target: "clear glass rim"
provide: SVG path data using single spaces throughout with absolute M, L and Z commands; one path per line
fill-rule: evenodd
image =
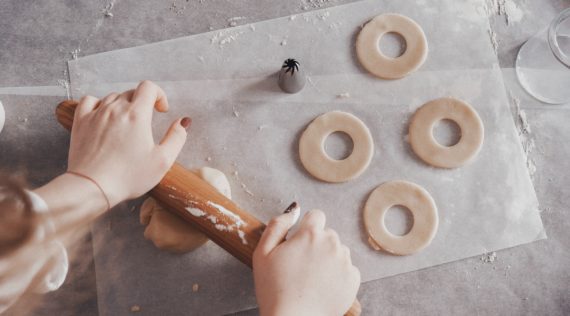
M 559 61 L 565 65 L 570 68 L 570 56 L 566 55 L 561 49 L 558 42 L 558 37 L 557 35 L 560 24 L 564 21 L 570 17 L 570 8 L 567 8 L 560 13 L 552 22 L 549 27 L 548 32 L 548 39 L 549 45 L 553 53 Z M 570 34 L 564 34 L 566 35 L 570 35 Z

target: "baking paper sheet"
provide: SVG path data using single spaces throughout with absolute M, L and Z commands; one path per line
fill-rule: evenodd
M 428 11 L 426 6 L 408 7 L 400 2 L 364 2 L 228 30 L 91 56 L 70 63 L 74 96 L 87 93 L 101 96 L 109 92 L 131 88 L 140 79 L 155 79 L 167 92 L 171 105 L 170 113 L 157 115 L 154 123 L 157 140 L 173 119 L 189 114 L 193 119 L 191 135 L 178 161 L 191 168 L 207 165 L 221 169 L 229 176 L 236 202 L 265 221 L 278 214 L 294 199 L 305 209 L 320 208 L 328 214 L 328 225 L 338 231 L 343 241 L 352 249 L 353 261 L 361 270 L 363 282 L 419 269 L 533 241 L 545 237 L 538 211 L 538 203 L 526 168 L 523 154 L 509 109 L 500 72 L 486 33 L 487 21 L 476 13 L 478 0 L 459 5 L 447 0 L 430 3 L 437 11 Z M 255 303 L 250 271 L 212 243 L 190 254 L 180 256 L 160 252 L 143 239 L 137 213 L 116 209 L 93 227 L 100 310 L 103 314 L 120 314 L 136 303 L 147 314 L 169 313 L 221 314 L 249 308 Z M 362 206 L 369 193 L 383 181 L 403 179 L 419 183 L 431 193 L 439 209 L 440 227 L 432 244 L 419 254 L 405 257 L 392 256 L 372 250 L 367 243 L 361 218 Z M 479 112 L 485 126 L 485 141 L 476 161 L 465 167 L 454 170 L 433 169 L 417 159 L 406 142 L 407 124 L 415 109 L 427 101 L 444 96 L 453 96 L 468 102 Z M 331 110 L 342 110 L 356 114 L 370 129 L 375 142 L 375 154 L 369 169 L 356 180 L 341 184 L 327 184 L 314 179 L 304 171 L 298 160 L 297 150 L 300 133 L 314 117 Z M 430 55 L 422 70 L 397 82 L 379 80 L 362 73 L 353 57 L 352 44 L 360 24 L 380 12 L 399 12 L 412 17 L 424 27 L 430 47 Z M 284 58 L 298 56 L 310 68 L 311 76 L 307 87 L 298 95 L 285 95 L 278 90 L 274 73 Z M 201 284 L 198 293 L 190 290 L 194 283 Z M 286 45 L 280 45 L 282 36 L 288 36 Z M 349 93 L 350 98 L 337 98 L 342 93 Z

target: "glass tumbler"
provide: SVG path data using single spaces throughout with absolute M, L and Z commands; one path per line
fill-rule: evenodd
M 550 104 L 562 104 L 570 102 L 570 7 L 560 13 L 551 23 L 548 27 L 530 38 L 521 46 L 516 59 L 516 71 L 518 79 L 527 92 L 540 101 Z

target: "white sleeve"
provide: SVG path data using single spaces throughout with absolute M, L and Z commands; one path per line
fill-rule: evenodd
M 0 284 L 0 314 L 9 308 L 12 304 L 16 302 L 27 289 L 32 281 L 37 281 L 37 284 L 31 290 L 36 293 L 45 293 L 56 290 L 63 284 L 68 272 L 69 264 L 67 251 L 61 242 L 53 240 L 39 250 L 31 245 L 24 246 L 13 254 L 6 258 L 0 259 L 0 274 L 4 278 Z M 37 227 L 34 233 L 33 240 L 38 242 L 44 240 L 47 235 L 51 235 L 54 231 L 54 226 L 52 222 L 48 220 Z M 26 191 L 31 201 L 33 210 L 38 213 L 45 213 L 49 211 L 46 202 L 38 195 L 30 191 Z M 26 266 L 19 265 L 17 271 L 13 269 L 13 260 L 20 260 L 25 257 Z M 47 272 L 39 281 L 36 277 L 37 273 L 47 267 L 49 268 Z
M 51 268 L 48 273 L 44 276 L 42 280 L 34 290 L 37 293 L 45 293 L 56 290 L 63 284 L 67 275 L 69 267 L 68 255 L 66 250 L 62 243 L 56 240 L 51 242 L 55 250 L 50 259 L 46 261 L 46 264 L 50 264 Z M 31 201 L 34 211 L 38 213 L 46 213 L 49 211 L 47 203 L 38 195 L 31 191 L 27 191 Z M 45 235 L 53 233 L 56 230 L 53 224 L 50 220 L 46 220 L 44 227 L 44 235 L 41 239 L 45 238 Z

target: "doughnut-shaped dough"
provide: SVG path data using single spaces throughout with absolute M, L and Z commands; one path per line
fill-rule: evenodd
M 208 238 L 178 216 L 166 210 L 153 198 L 147 198 L 141 207 L 140 214 L 140 224 L 147 225 L 144 232 L 144 238 L 152 241 L 157 248 L 177 253 L 184 253 L 193 251 L 207 242 Z M 196 172 L 200 177 L 214 187 L 225 196 L 231 199 L 231 192 L 229 183 L 226 176 L 219 170 L 207 167 L 204 167 Z
M 413 183 L 405 181 L 391 181 L 378 186 L 370 195 L 365 205 L 364 212 L 364 222 L 373 248 L 376 244 L 379 248 L 396 255 L 408 255 L 416 253 L 430 244 L 436 233 L 438 225 L 438 218 L 437 209 L 434 201 L 428 192 L 421 187 Z M 389 232 L 386 227 L 384 221 L 387 210 L 391 207 L 396 205 L 401 205 L 407 207 L 413 215 L 413 225 L 410 231 L 406 235 L 400 236 L 395 235 Z
M 300 160 L 307 171 L 315 177 L 323 181 L 336 183 L 350 180 L 356 178 L 366 170 L 372 158 L 374 149 L 372 137 L 369 130 L 364 123 L 355 116 L 349 113 L 338 111 L 333 111 L 324 114 L 316 118 L 306 129 L 303 133 L 300 139 L 299 148 Z M 335 132 L 343 132 L 349 135 L 353 143 L 353 151 L 348 157 L 342 160 L 336 160 L 329 157 L 325 150 L 325 142 L 328 136 Z
M 356 41 L 356 51 L 358 59 L 362 66 L 375 76 L 386 79 L 399 79 L 418 69 L 424 62 L 427 56 L 428 46 L 426 38 L 422 29 L 416 22 L 409 18 L 398 14 L 383 14 L 377 16 L 367 23 L 360 32 Z M 379 47 L 379 43 L 382 36 L 390 32 L 397 33 L 403 37 L 406 43 L 406 50 L 401 56 L 394 58 L 389 57 L 383 54 Z
M 483 124 L 478 114 L 471 106 L 464 102 L 453 98 L 441 98 L 429 102 L 425 104 L 417 110 L 412 118 L 409 129 L 409 141 L 414 152 L 423 160 L 432 166 L 444 168 L 456 168 L 462 166 L 472 160 L 478 153 L 482 145 L 484 137 L 484 129 Z M 433 135 L 433 129 L 438 121 L 448 119 L 453 121 L 460 127 L 461 135 L 459 142 L 452 146 L 443 146 L 438 143 Z

